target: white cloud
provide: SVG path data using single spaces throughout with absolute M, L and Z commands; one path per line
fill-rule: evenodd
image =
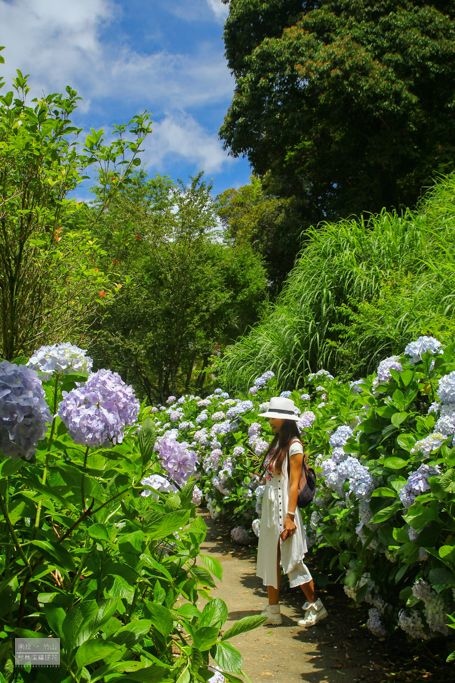
M 195 171 L 203 170 L 207 173 L 217 173 L 226 162 L 231 164 L 232 160 L 223 149 L 218 137 L 210 134 L 202 128 L 196 120 L 187 114 L 169 114 L 161 121 L 154 124 L 152 134 L 145 144 L 145 150 L 143 156 L 143 161 L 146 168 L 161 172 L 170 157 L 182 158 L 195 166 Z
M 195 107 L 231 99 L 233 84 L 220 47 L 208 44 L 199 44 L 196 54 L 136 51 L 127 45 L 101 39 L 101 29 L 120 16 L 120 6 L 112 0 L 17 0 L 11 2 L 0 0 L 0 45 L 5 45 L 6 66 L 1 71 L 10 78 L 17 68 L 30 75 L 30 84 L 35 95 L 63 90 L 66 85 L 74 87 L 84 99 L 79 109 L 87 110 L 94 98 L 117 98 L 128 99 L 131 105 L 141 108 L 149 107 L 154 111 L 176 108 Z
M 229 11 L 228 5 L 222 2 L 222 0 L 207 0 L 207 3 L 215 15 L 218 20 L 224 21 L 228 15 Z

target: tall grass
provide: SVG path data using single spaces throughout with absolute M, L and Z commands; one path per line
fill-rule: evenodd
M 370 372 L 383 357 L 403 350 L 403 345 L 420 334 L 431 334 L 445 341 L 455 335 L 455 174 L 440 180 L 425 198 L 415 212 L 409 210 L 401 214 L 384 211 L 368 218 L 352 219 L 326 224 L 310 231 L 307 245 L 289 276 L 276 304 L 268 309 L 260 322 L 249 334 L 227 349 L 219 364 L 218 370 L 225 385 L 242 389 L 266 369 L 274 370 L 282 389 L 300 382 L 306 373 L 324 367 L 331 371 L 349 377 Z

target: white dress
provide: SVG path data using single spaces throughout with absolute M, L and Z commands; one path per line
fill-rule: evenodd
M 258 546 L 256 575 L 262 578 L 264 586 L 270 585 L 278 589 L 277 562 L 277 556 L 278 542 L 280 546 L 280 563 L 283 570 L 288 576 L 290 587 L 296 587 L 311 580 L 311 575 L 303 560 L 307 550 L 306 535 L 298 509 L 295 516 L 296 532 L 284 541 L 281 540 L 280 535 L 284 527 L 284 520 L 288 507 L 288 475 L 287 458 L 284 458 L 282 472 L 278 474 L 267 470 L 265 488 L 262 500 L 262 508 Z M 302 444 L 298 441 L 294 441 L 289 448 L 289 457 L 303 452 Z

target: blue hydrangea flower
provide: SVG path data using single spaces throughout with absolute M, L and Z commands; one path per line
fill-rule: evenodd
M 324 369 L 321 369 L 314 373 L 310 373 L 307 377 L 308 381 L 313 381 L 320 378 L 325 378 L 329 380 L 333 380 L 335 378 L 334 377 L 331 373 Z
M 215 422 L 219 421 L 223 421 L 225 418 L 225 413 L 222 411 L 218 411 L 214 413 L 213 412 L 212 419 Z
M 252 401 L 246 400 L 239 402 L 235 405 L 228 409 L 226 416 L 228 419 L 232 419 L 249 411 L 253 409 L 253 405 Z
M 214 424 L 211 429 L 211 434 L 214 435 L 219 435 L 228 434 L 231 430 L 232 432 L 233 427 L 232 423 L 228 420 L 225 420 L 225 421 Z
M 32 355 L 27 364 L 27 366 L 40 373 L 44 380 L 48 380 L 54 373 L 65 374 L 71 374 L 75 373 L 90 374 L 93 362 L 91 358 L 86 355 L 87 351 L 69 343 L 62 343 L 60 344 L 42 346 Z
M 455 435 L 455 410 L 446 406 L 442 406 L 440 416 L 435 425 L 435 431 L 436 431 L 442 434 L 446 437 L 453 435 Z
M 236 446 L 233 450 L 233 456 L 235 457 L 239 457 L 244 454 L 245 450 L 244 447 L 240 446 Z
M 330 436 L 329 442 L 332 447 L 340 447 L 344 446 L 353 433 L 353 430 L 347 425 L 343 425 L 338 427 L 334 433 Z
M 35 371 L 24 366 L 19 366 L 4 360 L 0 365 L 0 453 L 8 456 L 29 459 L 34 455 L 38 441 L 44 437 L 47 425 L 52 419 L 45 397 L 41 382 Z
M 404 507 L 407 508 L 412 504 L 417 496 L 426 491 L 430 490 L 430 486 L 428 482 L 429 477 L 439 474 L 440 471 L 438 467 L 430 466 L 422 463 L 416 471 L 410 474 L 406 483 L 399 492 L 400 499 Z
M 263 388 L 275 375 L 273 371 L 270 370 L 265 372 L 260 376 L 254 380 L 254 386 L 258 390 Z M 255 392 L 250 392 L 253 393 Z
M 290 398 L 292 392 L 290 391 L 283 391 L 280 393 L 280 397 Z
M 85 384 L 79 383 L 77 387 L 68 393 L 64 392 L 64 398 L 59 407 L 58 413 L 67 428 L 69 433 L 75 442 L 94 447 L 106 445 L 110 443 L 118 443 L 122 442 L 125 427 L 134 423 L 137 419 L 140 406 L 132 388 L 124 383 L 120 376 L 116 373 L 103 369 L 91 375 Z
M 379 384 L 387 382 L 391 379 L 391 370 L 395 370 L 401 372 L 403 368 L 398 356 L 391 356 L 381 361 L 378 366 L 377 371 L 377 377 L 373 381 L 373 389 Z
M 412 363 L 420 361 L 425 353 L 429 353 L 434 355 L 443 353 L 442 345 L 438 340 L 430 336 L 421 336 L 415 341 L 409 343 L 405 348 L 404 353 L 409 356 Z
M 447 404 L 453 404 L 455 409 L 455 371 L 453 371 L 448 374 L 442 377 L 439 381 L 437 393 L 442 403 Z

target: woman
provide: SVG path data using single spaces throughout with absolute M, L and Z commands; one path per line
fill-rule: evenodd
M 305 614 L 298 624 L 305 627 L 312 626 L 327 616 L 327 612 L 320 599 L 316 599 L 314 582 L 308 569 L 303 560 L 307 549 L 306 538 L 300 515 L 296 505 L 304 455 L 303 448 L 297 426 L 298 412 L 294 402 L 290 399 L 282 397 L 273 397 L 270 402 L 267 411 L 259 415 L 269 418 L 271 427 L 275 435 L 264 460 L 265 474 L 265 489 L 263 494 L 257 560 L 257 573 L 267 588 L 268 604 L 263 614 L 267 617 L 266 624 L 281 624 L 281 619 L 279 599 L 280 565 L 288 577 L 291 588 L 299 586 L 307 599 L 303 606 Z

